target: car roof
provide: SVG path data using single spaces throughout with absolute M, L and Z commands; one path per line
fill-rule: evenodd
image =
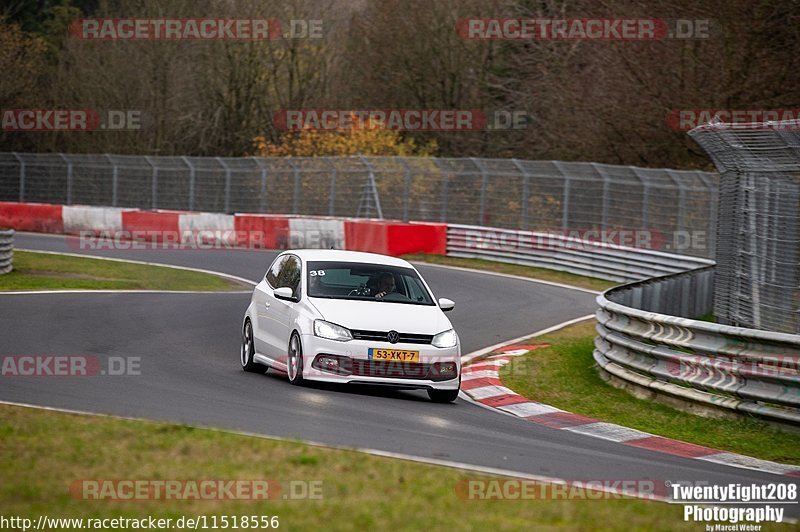
M 292 253 L 298 256 L 302 261 L 329 261 L 354 262 L 394 266 L 405 267 L 411 267 L 410 263 L 402 259 L 385 255 L 373 253 L 330 249 L 292 249 L 285 252 Z

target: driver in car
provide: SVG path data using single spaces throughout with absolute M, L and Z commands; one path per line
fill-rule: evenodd
M 385 272 L 379 276 L 377 287 L 374 290 L 373 294 L 376 299 L 380 299 L 396 290 L 394 277 L 391 273 Z

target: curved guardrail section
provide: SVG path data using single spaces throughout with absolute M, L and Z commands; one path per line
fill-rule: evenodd
M 477 258 L 556 270 L 614 281 L 627 282 L 675 273 L 714 264 L 713 260 L 638 248 L 622 246 L 604 242 L 575 238 L 553 233 L 515 230 L 466 225 L 447 224 L 447 255 L 456 257 Z
M 14 230 L 0 230 L 0 274 L 5 274 L 11 272 L 13 268 L 13 252 Z
M 713 265 L 686 272 L 620 286 L 608 290 L 597 298 L 598 306 L 594 358 L 603 371 L 630 383 L 677 398 L 754 415 L 772 420 L 800 424 L 800 336 L 796 335 L 728 326 L 669 315 L 676 314 L 697 316 L 710 312 L 713 305 Z

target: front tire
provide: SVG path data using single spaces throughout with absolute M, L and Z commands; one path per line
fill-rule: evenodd
M 303 359 L 302 346 L 299 335 L 295 332 L 293 332 L 289 342 L 289 345 L 287 361 L 287 371 L 290 383 L 294 385 L 302 385 L 304 380 L 303 375 Z
M 242 334 L 242 342 L 240 350 L 240 362 L 243 370 L 247 372 L 260 373 L 265 373 L 269 367 L 254 361 L 254 354 L 255 354 L 253 338 L 252 327 L 250 320 L 249 319 L 245 321 Z
M 459 388 L 452 390 L 441 390 L 431 389 L 427 390 L 428 395 L 431 401 L 438 403 L 451 403 L 455 401 L 458 396 L 459 392 Z

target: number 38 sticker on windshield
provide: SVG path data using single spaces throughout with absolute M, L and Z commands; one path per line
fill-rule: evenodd
M 373 348 L 369 348 L 368 353 L 369 359 L 376 360 L 398 361 L 403 362 L 419 362 L 419 351 Z

